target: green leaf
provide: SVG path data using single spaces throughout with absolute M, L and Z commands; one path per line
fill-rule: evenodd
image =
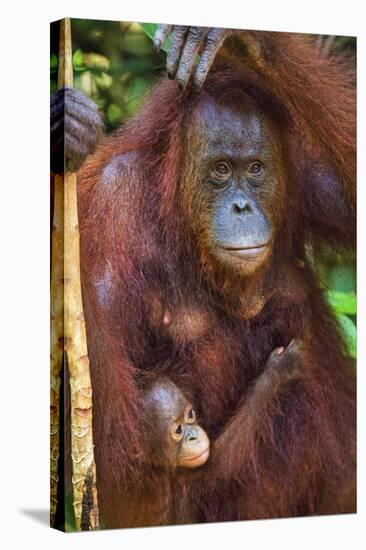
M 147 35 L 153 40 L 154 36 L 158 26 L 157 24 L 147 23 L 142 23 L 140 24 Z
M 109 120 L 111 124 L 115 124 L 121 120 L 122 116 L 122 112 L 121 108 L 117 105 L 113 103 L 109 105 L 107 112 L 108 120 Z
M 350 318 L 343 314 L 337 314 L 337 319 L 339 323 L 349 355 L 353 358 L 357 358 L 357 335 L 356 326 Z
M 94 68 L 99 69 L 104 71 L 108 71 L 110 68 L 110 60 L 106 57 L 103 55 L 96 53 L 92 52 L 90 53 L 86 53 L 82 54 L 83 61 L 88 68 Z
M 344 292 L 337 290 L 332 289 L 327 291 L 326 295 L 328 302 L 337 314 L 341 314 L 356 315 L 357 309 L 357 300 L 355 292 Z
M 338 290 L 344 292 L 350 292 L 355 289 L 356 283 L 356 272 L 354 266 L 341 264 L 336 266 L 335 266 L 329 271 L 327 279 L 327 285 L 329 288 Z
M 146 34 L 153 40 L 155 35 L 156 29 L 157 31 L 158 26 L 157 24 L 147 23 L 141 23 L 141 25 Z M 164 42 L 162 46 L 162 51 L 163 49 L 166 53 L 168 52 L 171 45 L 171 34 Z
M 104 72 L 101 72 L 103 73 L 93 75 L 94 80 L 98 87 L 98 88 L 103 89 L 107 89 L 111 87 L 113 83 L 113 78 L 108 74 Z
M 51 70 L 55 70 L 58 66 L 58 57 L 54 54 L 51 55 L 50 64 L 50 68 Z
M 84 63 L 83 54 L 81 50 L 79 49 L 78 49 L 74 52 L 72 60 L 74 68 L 75 67 L 79 67 L 83 65 Z

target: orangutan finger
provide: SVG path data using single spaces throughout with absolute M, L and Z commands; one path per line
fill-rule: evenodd
M 167 70 L 169 78 L 174 79 L 177 71 L 185 40 L 189 27 L 183 26 L 174 26 L 172 37 L 172 43 L 167 56 Z
M 228 33 L 226 29 L 213 28 L 207 34 L 204 47 L 201 56 L 201 58 L 196 68 L 193 78 L 193 85 L 197 92 L 201 89 L 206 79 L 208 73 L 215 59 L 217 52 L 221 47 Z
M 173 25 L 161 24 L 160 24 L 157 29 L 155 33 L 153 41 L 155 49 L 159 52 L 161 48 L 166 40 L 173 30 Z
M 180 59 L 176 77 L 180 89 L 184 90 L 186 86 L 196 62 L 196 57 L 205 37 L 208 32 L 208 28 L 198 27 L 190 27 Z

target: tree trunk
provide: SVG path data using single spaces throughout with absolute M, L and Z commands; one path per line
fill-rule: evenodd
M 92 393 L 84 316 L 83 312 L 80 275 L 80 255 L 77 204 L 77 175 L 66 171 L 66 165 L 64 175 L 55 177 L 55 199 L 52 244 L 55 248 L 52 255 L 53 263 L 52 267 L 51 294 L 54 298 L 52 313 L 53 323 L 51 373 L 51 411 L 52 415 L 51 430 L 51 521 L 55 513 L 57 485 L 57 471 L 59 415 L 59 392 L 62 361 L 62 350 L 59 343 L 63 340 L 69 371 L 71 398 L 71 444 L 73 499 L 76 526 L 78 530 L 98 529 L 99 523 L 92 425 Z M 73 83 L 71 37 L 70 19 L 61 20 L 58 87 L 72 87 Z

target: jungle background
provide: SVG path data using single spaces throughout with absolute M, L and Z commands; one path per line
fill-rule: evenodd
M 155 52 L 151 38 L 154 34 L 157 25 L 131 22 L 104 21 L 80 19 L 71 19 L 72 30 L 74 85 L 95 102 L 104 118 L 106 132 L 110 133 L 122 124 L 139 109 L 147 92 L 165 70 L 166 56 L 165 51 Z M 356 260 L 354 255 L 348 254 L 339 255 L 330 250 L 324 250 L 313 259 L 328 301 L 340 325 L 348 353 L 352 358 L 356 359 Z M 323 55 L 332 49 L 346 52 L 354 63 L 356 62 L 356 38 L 345 36 L 309 35 Z M 57 84 L 58 54 L 58 23 L 51 23 L 50 76 L 50 90 L 51 94 L 56 90 Z M 66 494 L 66 530 L 73 531 L 73 515 L 71 499 Z

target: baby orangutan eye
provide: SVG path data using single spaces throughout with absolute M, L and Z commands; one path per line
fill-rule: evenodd
M 248 168 L 248 173 L 252 176 L 259 177 L 257 176 L 261 175 L 264 169 L 263 163 L 259 161 L 255 161 L 251 163 Z
M 231 177 L 232 173 L 232 168 L 230 164 L 226 161 L 222 160 L 215 163 L 214 167 L 211 174 L 214 179 L 215 180 L 219 182 L 223 182 L 228 180 Z
M 194 423 L 196 420 L 196 415 L 194 410 L 192 407 L 188 407 L 185 412 L 184 419 L 185 417 L 185 422 L 189 424 Z
M 183 437 L 184 433 L 184 432 L 182 424 L 177 424 L 176 422 L 173 426 L 172 431 L 172 436 L 173 440 L 177 441 L 181 441 Z

